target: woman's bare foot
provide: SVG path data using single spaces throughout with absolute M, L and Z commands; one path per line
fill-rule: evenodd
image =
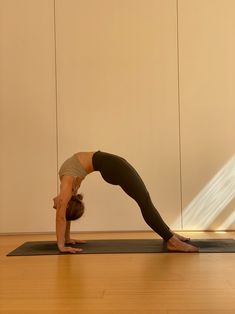
M 187 241 L 191 240 L 190 239 L 189 237 L 185 237 L 172 231 L 171 231 L 173 234 L 174 235 L 180 240 L 184 242 Z
M 179 239 L 178 238 L 176 235 L 173 235 L 167 242 L 167 248 L 169 251 L 182 252 L 199 252 L 199 250 L 198 248 L 194 246 L 184 242 Z

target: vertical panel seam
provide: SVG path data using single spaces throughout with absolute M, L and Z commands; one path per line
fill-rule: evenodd
M 179 40 L 179 0 L 176 0 L 176 15 L 177 23 L 176 27 L 177 45 L 177 75 L 178 95 L 178 120 L 179 130 L 178 134 L 179 148 L 179 167 L 180 193 L 180 201 L 181 219 L 181 229 L 183 229 L 183 199 L 183 195 L 182 176 L 182 152 L 181 133 L 181 106 L 180 79 L 180 59 Z
M 56 143 L 56 165 L 57 191 L 58 194 L 58 188 L 59 184 L 58 179 L 58 174 L 57 176 L 58 170 L 58 147 L 58 88 L 57 69 L 57 40 L 56 21 L 56 0 L 53 0 L 54 21 L 54 67 L 55 85 L 55 125 Z

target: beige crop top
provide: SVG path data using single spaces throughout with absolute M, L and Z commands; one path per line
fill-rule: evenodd
M 78 177 L 82 179 L 84 179 L 88 173 L 86 171 L 82 165 L 81 164 L 79 160 L 76 156 L 77 155 L 73 155 L 73 156 L 69 158 L 64 162 L 60 168 L 59 172 L 59 176 L 61 177 L 65 175 L 75 177 L 75 178 Z

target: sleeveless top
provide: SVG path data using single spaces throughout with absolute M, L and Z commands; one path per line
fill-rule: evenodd
M 61 177 L 65 175 L 75 177 L 75 178 L 78 177 L 82 179 L 84 179 L 88 173 L 86 171 L 82 165 L 81 164 L 79 160 L 76 156 L 75 153 L 73 156 L 69 158 L 64 162 L 60 168 L 59 172 L 59 176 Z

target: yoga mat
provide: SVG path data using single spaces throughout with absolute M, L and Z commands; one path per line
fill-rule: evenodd
M 160 239 L 113 239 L 111 240 L 88 240 L 87 243 L 81 244 L 71 245 L 74 247 L 79 247 L 83 249 L 83 251 L 76 254 L 93 254 L 116 253 L 156 253 L 169 252 L 166 247 L 166 243 Z M 33 242 L 27 242 L 17 248 L 8 254 L 7 256 L 21 256 L 44 255 L 56 255 L 71 254 L 69 253 L 60 253 L 58 249 L 55 241 L 35 241 Z M 199 247 L 199 253 L 235 253 L 235 239 L 194 239 L 187 242 Z

